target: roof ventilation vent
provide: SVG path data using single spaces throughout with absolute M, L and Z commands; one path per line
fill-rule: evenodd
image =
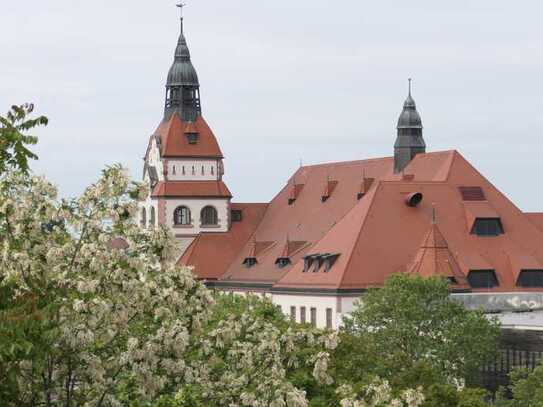
M 461 186 L 459 187 L 458 188 L 460 193 L 463 201 L 485 201 L 486 199 L 484 192 L 481 187 L 475 186 Z
M 406 198 L 405 202 L 407 206 L 411 207 L 415 207 L 419 205 L 423 198 L 423 194 L 419 192 L 413 192 L 415 193 L 410 193 Z

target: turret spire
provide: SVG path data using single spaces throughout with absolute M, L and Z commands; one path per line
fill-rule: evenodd
M 166 86 L 166 98 L 164 119 L 167 120 L 175 113 L 179 114 L 182 120 L 187 121 L 195 121 L 201 113 L 198 76 L 194 67 L 191 62 L 189 49 L 184 35 L 183 26 L 183 10 L 186 5 L 185 3 L 180 3 L 176 5 L 180 10 L 180 33 L 174 56 L 174 61 L 169 71 Z
M 394 173 L 402 172 L 416 154 L 425 152 L 426 146 L 422 134 L 422 122 L 411 94 L 412 81 L 410 77 L 408 80 L 408 95 L 399 118 L 397 128 L 397 136 L 394 148 Z

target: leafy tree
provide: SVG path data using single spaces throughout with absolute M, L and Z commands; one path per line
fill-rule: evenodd
M 102 177 L 77 199 L 59 200 L 55 188 L 45 180 L 9 168 L 0 181 L 0 349 L 0 405 L 12 406 L 57 405 L 152 405 L 206 406 L 210 405 L 307 406 L 306 393 L 289 380 L 289 371 L 298 366 L 306 366 L 317 381 L 330 383 L 331 379 L 327 373 L 328 352 L 336 346 L 336 334 L 307 327 L 286 326 L 269 310 L 270 304 L 260 304 L 251 312 L 218 313 L 211 291 L 195 280 L 190 270 L 176 266 L 172 240 L 167 228 L 144 230 L 134 222 L 138 199 L 143 199 L 147 193 L 145 186 L 131 183 L 120 165 L 104 170 Z
M 16 168 L 27 174 L 29 169 L 28 159 L 37 159 L 37 156 L 27 148 L 27 145 L 33 145 L 37 143 L 36 137 L 24 133 L 38 126 L 47 125 L 48 120 L 44 115 L 33 119 L 27 117 L 34 111 L 34 104 L 25 104 L 20 106 L 13 106 L 5 117 L 0 116 L 0 176 L 6 172 L 8 168 Z
M 346 320 L 340 338 L 340 346 L 336 352 L 333 364 L 337 380 L 350 380 L 354 383 L 367 383 L 369 375 L 373 374 L 388 380 L 394 389 L 401 389 L 422 386 L 427 389 L 434 383 L 462 386 L 465 381 L 469 383 L 479 369 L 496 351 L 499 332 L 498 322 L 485 318 L 482 312 L 470 311 L 451 299 L 447 282 L 438 278 L 426 279 L 399 274 L 390 277 L 382 288 L 369 290 L 361 299 L 353 312 Z
M 539 364 L 533 371 L 526 368 L 519 368 L 512 371 L 509 376 L 511 383 L 509 387 L 502 390 L 495 405 L 499 407 L 543 407 L 543 364 Z M 512 395 L 511 400 L 507 396 L 508 394 Z

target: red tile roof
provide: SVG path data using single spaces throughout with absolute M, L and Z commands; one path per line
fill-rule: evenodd
M 413 261 L 407 269 L 407 272 L 417 274 L 423 277 L 433 277 L 438 276 L 453 279 L 451 285 L 455 289 L 469 289 L 469 285 L 465 276 L 462 272 L 455 258 L 449 249 L 448 245 L 437 224 L 432 224 L 424 238 L 422 243 Z
M 255 203 L 245 204 L 235 203 L 231 205 L 231 210 L 242 210 L 242 221 L 238 222 L 232 222 L 231 229 L 226 233 L 213 232 L 211 233 L 201 233 L 190 245 L 177 263 L 193 267 L 199 279 L 212 280 L 216 280 L 222 275 L 234 258 L 248 241 L 254 230 L 263 217 L 268 204 L 261 204 Z
M 151 197 L 204 197 L 209 198 L 214 197 L 227 198 L 231 198 L 232 196 L 229 190 L 223 181 L 160 181 L 155 187 L 152 192 Z
M 409 177 L 392 173 L 393 159 L 389 158 L 317 165 L 300 168 L 271 202 L 249 238 L 236 250 L 228 250 L 228 260 L 208 267 L 204 263 L 211 260 L 202 258 L 191 251 L 190 256 L 200 262 L 194 271 L 203 276 L 213 272 L 216 277 L 225 271 L 219 280 L 231 285 L 269 284 L 274 290 L 293 289 L 360 289 L 381 285 L 390 274 L 413 267 L 424 274 L 453 274 L 462 287 L 470 270 L 495 269 L 500 285 L 492 291 L 517 291 L 516 281 L 520 267 L 533 268 L 543 264 L 543 225 L 543 216 L 524 214 L 455 151 L 418 154 L 403 172 Z M 493 237 L 482 237 L 470 234 L 468 219 L 480 216 L 500 217 L 506 233 Z M 339 254 L 329 272 L 304 272 L 304 255 L 334 253 Z M 480 187 L 487 201 L 464 202 L 458 188 L 466 185 Z M 323 181 L 328 177 L 338 182 L 328 200 L 322 203 Z M 407 207 L 405 197 L 414 191 L 423 194 L 422 202 L 417 207 Z M 439 236 L 435 230 L 430 235 L 428 230 L 434 204 L 439 214 Z M 243 260 L 254 253 L 259 261 L 249 269 L 243 266 Z M 362 181 L 361 173 L 375 181 L 364 185 L 365 195 L 358 201 Z M 291 264 L 281 268 L 275 262 L 288 251 Z M 307 242 L 291 252 L 286 247 L 287 238 L 297 242 Z M 221 244 L 213 244 L 213 256 L 202 257 L 223 258 Z M 259 251 L 254 241 L 267 245 Z M 295 195 L 296 199 L 290 206 L 287 200 Z
M 160 137 L 161 155 L 166 158 L 171 157 L 187 157 L 210 158 L 224 158 L 219 145 L 212 131 L 202 116 L 199 116 L 195 122 L 186 122 L 182 121 L 178 114 L 174 113 L 169 120 L 161 122 L 154 134 Z M 198 132 L 198 141 L 194 144 L 190 144 L 185 134 Z

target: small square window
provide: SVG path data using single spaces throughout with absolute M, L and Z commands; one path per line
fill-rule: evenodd
M 232 210 L 231 213 L 231 218 L 232 222 L 241 222 L 242 220 L 242 210 Z
M 189 144 L 197 144 L 199 136 L 199 134 L 197 133 L 192 132 L 190 133 L 185 133 L 186 136 Z

